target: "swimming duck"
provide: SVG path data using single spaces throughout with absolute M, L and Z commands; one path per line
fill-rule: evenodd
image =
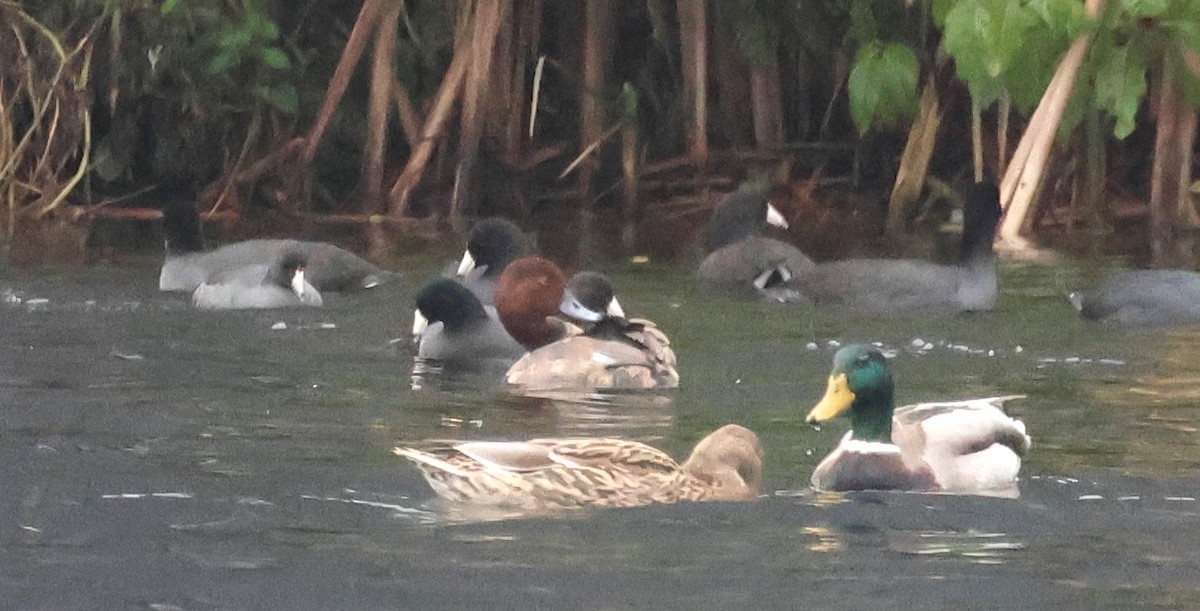
M 413 334 L 418 343 L 418 357 L 448 362 L 478 361 L 488 359 L 518 359 L 526 350 L 504 330 L 493 307 L 483 305 L 473 293 L 454 279 L 443 278 L 431 282 L 417 295 Z
M 200 218 L 193 204 L 174 201 L 163 208 L 163 225 L 166 236 L 166 258 L 160 272 L 159 291 L 193 291 L 203 283 L 212 281 L 214 277 L 246 266 L 269 266 L 285 251 L 296 251 L 306 259 L 308 283 L 322 291 L 348 291 L 373 287 L 387 280 L 389 274 L 350 252 L 328 243 L 282 239 L 255 239 L 225 245 L 211 251 L 204 250 Z
M 269 265 L 250 265 L 210 275 L 209 279 L 195 288 L 192 298 L 194 306 L 203 309 L 268 309 L 300 306 L 319 307 L 324 303 L 319 291 L 306 279 L 306 259 L 299 250 L 285 250 Z
M 741 426 L 729 423 L 698 442 L 688 459 L 681 466 L 665 453 L 645 444 L 620 439 L 594 438 L 535 439 L 523 442 L 456 442 L 423 449 L 398 447 L 392 452 L 416 463 L 437 495 L 450 501 L 509 507 L 531 511 L 540 511 L 586 507 L 625 507 L 685 501 L 732 501 L 756 499 L 761 487 L 764 453 L 756 434 Z
M 724 197 L 714 209 L 705 233 L 704 243 L 706 255 L 697 269 L 697 277 L 703 282 L 747 296 L 760 295 L 775 300 L 791 301 L 791 291 L 780 291 L 776 288 L 796 275 L 813 267 L 813 261 L 793 245 L 761 235 L 768 225 L 788 229 L 788 223 L 781 213 L 758 191 L 745 187 Z
M 531 238 L 512 222 L 499 216 L 479 220 L 468 233 L 467 246 L 456 272 L 462 283 L 474 293 L 485 304 L 490 305 L 494 303 L 495 283 L 508 264 L 518 258 L 533 254 L 535 249 Z
M 825 422 L 848 410 L 852 426 L 835 449 L 819 463 L 810 480 L 814 489 L 835 491 L 877 489 L 956 492 L 1000 496 L 1016 496 L 1016 480 L 1023 457 L 1032 444 L 1023 423 L 1006 415 L 1000 407 L 1014 396 L 919 404 L 894 408 L 893 379 L 883 354 L 864 345 L 847 345 L 835 354 L 826 392 L 806 418 L 809 423 Z
M 818 304 L 838 305 L 861 311 L 880 313 L 920 312 L 925 313 L 944 313 L 991 310 L 996 306 L 998 291 L 993 239 L 1001 213 L 998 190 L 993 183 L 976 183 L 968 193 L 964 209 L 964 224 L 957 265 L 941 265 L 925 261 L 905 259 L 844 260 L 821 263 L 792 279 L 787 285 Z
M 649 320 L 616 318 L 606 312 L 621 306 L 605 306 L 606 315 L 576 307 L 578 298 L 567 292 L 563 274 L 554 263 L 542 258 L 534 257 L 514 261 L 499 278 L 496 295 L 499 318 L 511 335 L 530 350 L 508 370 L 505 380 L 526 390 L 638 389 L 678 387 L 675 355 L 665 334 Z M 581 317 L 588 326 L 586 331 L 555 317 L 560 312 Z
M 582 271 L 575 273 L 567 283 L 564 298 L 560 305 L 561 312 L 576 320 L 595 323 L 607 318 L 625 319 L 625 314 L 615 294 L 615 287 L 609 277 L 601 273 L 589 271 Z
M 1114 324 L 1154 326 L 1200 324 L 1200 274 L 1183 270 L 1135 270 L 1116 275 L 1092 291 L 1069 293 L 1068 300 L 1083 318 Z

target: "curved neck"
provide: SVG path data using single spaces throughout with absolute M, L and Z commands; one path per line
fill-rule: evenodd
M 498 314 L 505 329 L 516 341 L 529 350 L 534 350 L 541 347 L 559 340 L 566 336 L 566 326 L 559 320 L 547 317 L 506 315 L 505 311 L 498 308 Z
M 854 402 L 851 407 L 851 418 L 853 434 L 853 439 L 891 443 L 892 421 L 894 407 L 893 390 L 889 384 L 885 387 L 857 394 Z

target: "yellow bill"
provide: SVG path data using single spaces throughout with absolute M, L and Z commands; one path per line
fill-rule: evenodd
M 857 396 L 849 388 L 846 373 L 829 376 L 826 392 L 816 406 L 811 410 L 806 419 L 806 423 L 816 423 L 831 420 L 850 407 Z

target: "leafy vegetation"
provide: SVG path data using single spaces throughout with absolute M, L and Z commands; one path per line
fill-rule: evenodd
M 1091 42 L 1065 112 L 1053 127 L 1067 147 L 1079 125 L 1105 129 L 1115 140 L 1087 139 L 1111 148 L 1155 120 L 1146 111 L 1163 75 L 1171 75 L 1191 109 L 1200 104 L 1200 3 L 1186 0 L 930 0 L 903 3 L 866 0 L 649 0 L 615 6 L 595 0 L 570 5 L 517 0 L 498 9 L 484 0 L 335 3 L 279 0 L 51 0 L 35 3 L 0 0 L 0 27 L 17 35 L 0 38 L 0 59 L 10 66 L 0 83 L 0 184 L 5 232 L 62 212 L 63 205 L 120 202 L 147 206 L 174 197 L 197 199 L 203 209 L 341 212 L 393 217 L 501 213 L 531 215 L 546 192 L 570 192 L 585 207 L 621 206 L 628 218 L 657 214 L 647 207 L 634 216 L 630 201 L 670 198 L 698 183 L 670 168 L 742 179 L 752 165 L 786 161 L 797 176 L 855 171 L 859 189 L 882 192 L 895 180 L 895 163 L 861 163 L 862 159 L 895 160 L 905 128 L 927 109 L 921 91 L 947 73 L 965 87 L 938 85 L 931 100 L 947 104 L 967 91 L 977 114 L 996 107 L 995 137 L 1021 131 L 1043 99 L 1066 51 L 1079 40 Z M 859 161 L 838 165 L 829 154 L 794 153 L 812 142 L 849 145 Z M 965 164 L 961 151 L 951 151 L 935 171 L 956 176 Z M 1125 156 L 1142 161 L 1153 152 L 1142 149 Z M 1009 101 L 1018 116 L 1007 122 Z M 636 182 L 657 171 L 657 180 Z

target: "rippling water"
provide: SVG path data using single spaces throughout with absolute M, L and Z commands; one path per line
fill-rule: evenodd
M 1000 311 L 958 318 L 880 320 L 827 311 L 728 301 L 695 289 L 687 272 L 651 267 L 613 270 L 626 310 L 656 320 L 669 333 L 679 356 L 683 388 L 661 396 L 510 397 L 493 377 L 414 372 L 404 332 L 410 325 L 412 294 L 436 268 L 406 270 L 406 278 L 362 295 L 329 298 L 325 310 L 198 313 L 185 296 L 156 293 L 157 268 L 149 263 L 132 267 L 0 272 L 0 590 L 12 608 L 722 608 L 988 608 L 1200 608 L 1200 404 L 1200 336 L 1196 330 L 1128 331 L 1078 322 L 1061 296 L 1085 276 L 1073 266 L 1006 265 Z M 476 513 L 438 503 L 415 469 L 389 452 L 397 442 L 428 438 L 516 439 L 552 435 L 618 435 L 649 442 L 682 458 L 698 439 L 725 422 L 740 422 L 761 434 L 767 454 L 766 497 L 755 503 L 690 504 L 531 518 Z M 847 427 L 843 421 L 815 431 L 802 420 L 821 392 L 835 346 L 852 341 L 874 342 L 892 354 L 899 402 L 1023 393 L 1008 409 L 1025 421 L 1035 441 L 1016 500 L 895 493 L 816 494 L 807 489 L 809 473 Z

